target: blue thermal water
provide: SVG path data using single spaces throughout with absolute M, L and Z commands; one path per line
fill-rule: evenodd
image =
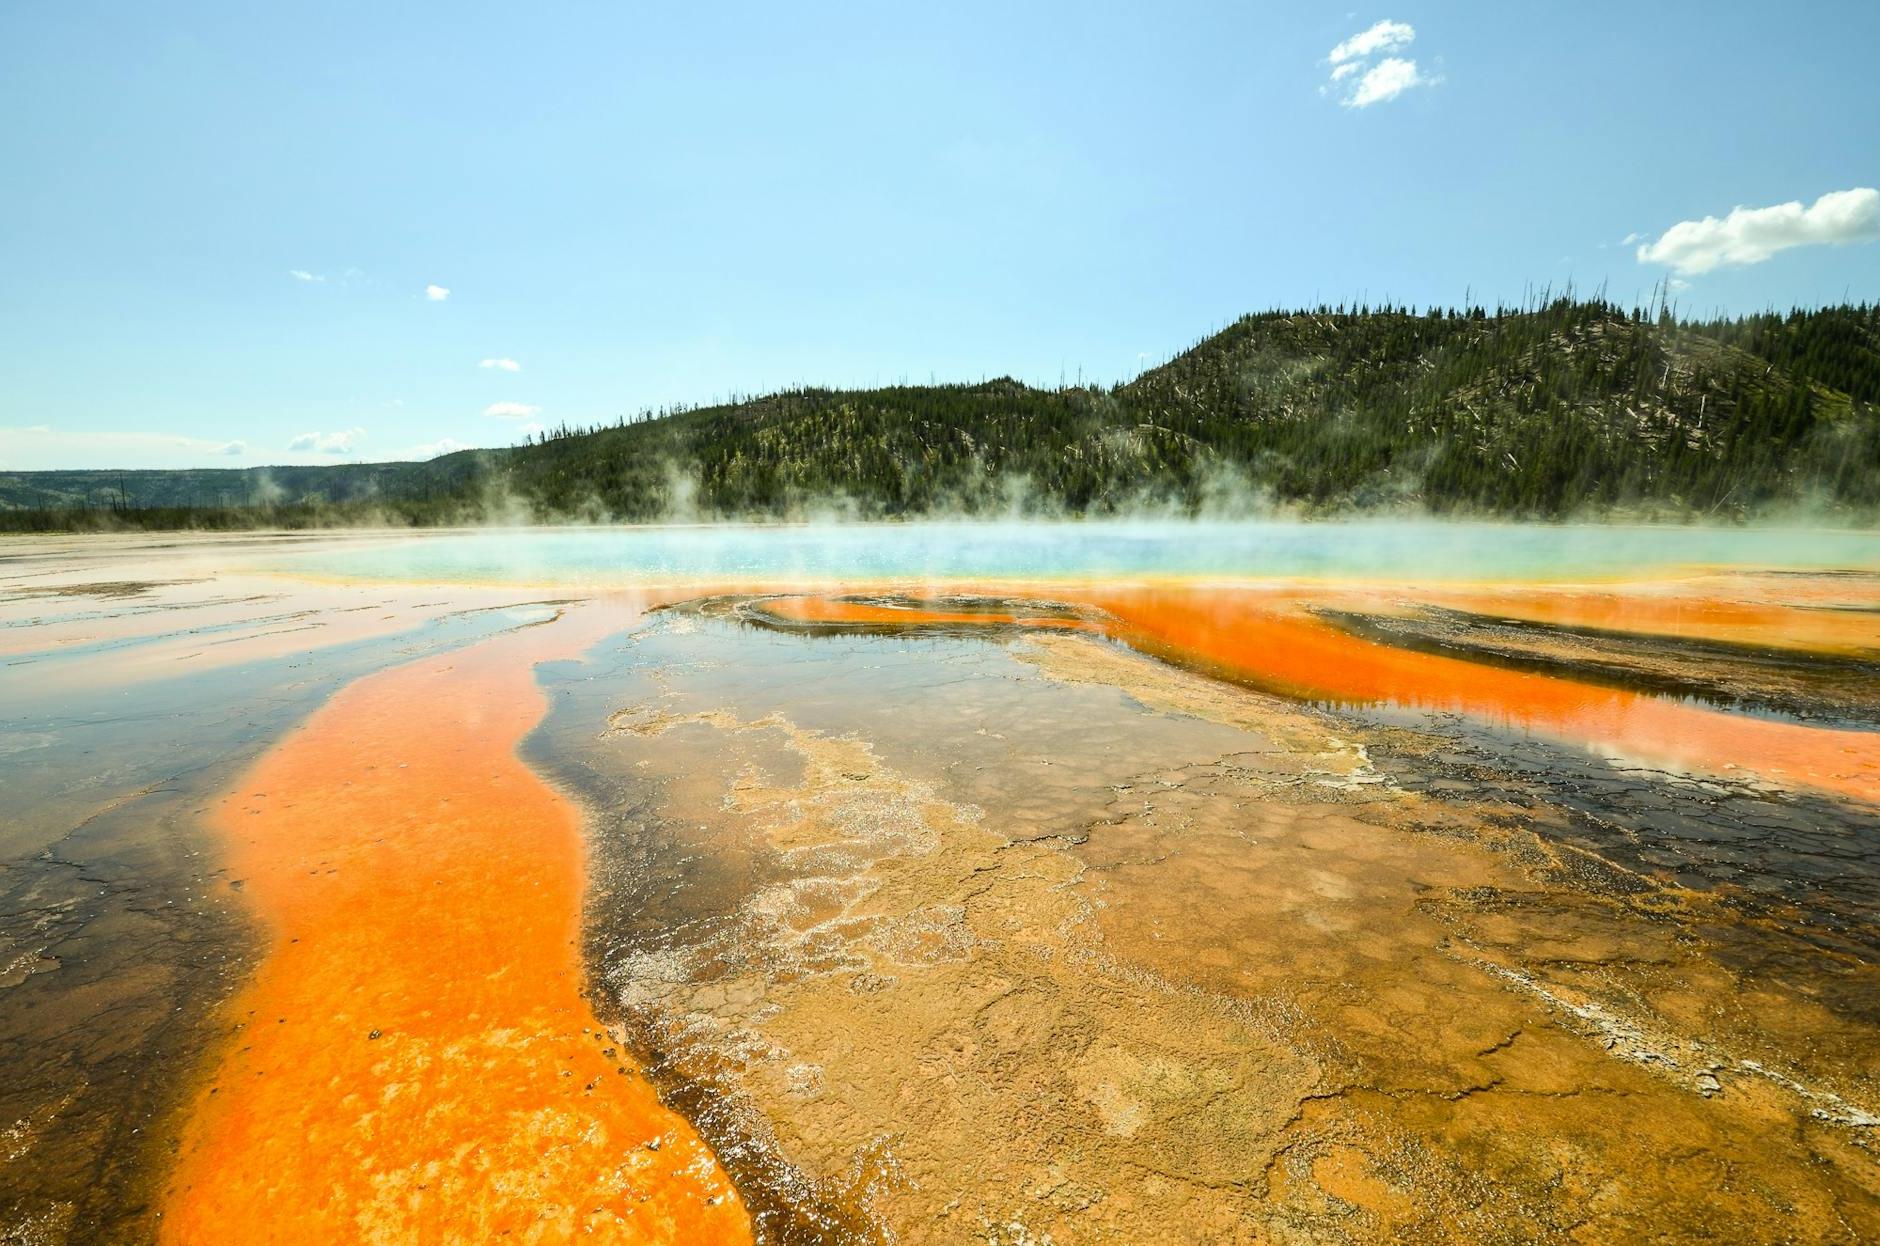
M 851 524 L 814 526 L 748 525 L 501 529 L 402 534 L 266 554 L 265 569 L 320 576 L 415 582 L 626 584 L 681 580 L 758 581 L 1171 577 L 1379 579 L 1405 581 L 1524 580 L 1646 576 L 1688 569 L 1880 570 L 1880 534 L 1845 530 L 1521 525 L 1408 521 L 1354 522 L 1156 522 Z

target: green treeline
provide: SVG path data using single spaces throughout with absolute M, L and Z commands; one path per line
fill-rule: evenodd
M 29 502 L 15 481 L 61 473 L 0 474 L 0 500 L 32 508 L 0 513 L 0 527 L 90 514 L 99 525 L 200 526 L 296 524 L 798 517 L 832 513 L 871 518 L 944 513 L 1105 515 L 1142 509 L 1223 515 L 1280 506 L 1316 513 L 1383 508 L 1534 518 L 1629 516 L 1738 518 L 1797 508 L 1866 523 L 1880 515 L 1880 307 L 1864 305 L 1698 322 L 1564 298 L 1534 309 L 1413 312 L 1402 308 L 1334 308 L 1250 315 L 1124 386 L 1039 390 L 1011 381 L 842 391 L 811 389 L 546 434 L 511 450 L 462 452 L 425 463 L 298 469 L 289 498 L 276 477 L 271 508 L 202 506 L 155 520 L 156 507 L 186 505 L 147 479 L 143 499 L 104 508 L 48 504 L 59 482 L 37 479 Z

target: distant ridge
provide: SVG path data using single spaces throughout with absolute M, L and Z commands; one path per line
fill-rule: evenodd
M 1279 506 L 1317 514 L 1381 509 L 1526 518 L 1626 516 L 1735 519 L 1802 511 L 1867 524 L 1880 515 L 1880 307 L 1866 304 L 1702 322 L 1564 298 L 1536 308 L 1415 312 L 1399 308 L 1331 308 L 1250 315 L 1123 386 L 1040 390 L 1011 380 L 843 391 L 807 389 L 589 428 L 562 428 L 510 449 L 457 452 L 423 463 L 158 471 L 0 472 L 0 528 L 29 529 L 537 521 L 794 518 L 833 513 L 862 518 L 955 514 L 1249 513 Z

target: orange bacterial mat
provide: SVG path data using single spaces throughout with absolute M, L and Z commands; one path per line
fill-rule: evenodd
M 741 1243 L 752 1240 L 745 1209 L 711 1153 L 685 1121 L 664 1107 L 631 1060 L 603 1031 L 583 998 L 578 939 L 584 864 L 578 813 L 518 760 L 515 746 L 546 708 L 531 669 L 539 660 L 574 656 L 627 620 L 593 604 L 553 622 L 359 680 L 264 757 L 215 815 L 229 846 L 229 867 L 267 926 L 271 944 L 255 975 L 230 1006 L 238 1027 L 186 1123 L 160 1235 L 168 1243 L 348 1242 Z

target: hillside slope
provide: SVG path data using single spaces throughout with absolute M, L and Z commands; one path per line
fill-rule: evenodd
M 588 429 L 566 429 L 509 450 L 459 452 L 427 463 L 272 469 L 242 501 L 294 501 L 308 521 L 346 521 L 376 508 L 399 522 L 454 522 L 479 518 L 612 519 L 771 517 L 836 511 L 858 516 L 1005 512 L 1103 514 L 1145 507 L 1224 513 L 1282 504 L 1318 511 L 1388 507 L 1529 517 L 1634 513 L 1732 518 L 1800 506 L 1867 521 L 1880 511 L 1880 308 L 1865 305 L 1704 323 L 1650 318 L 1602 303 L 1559 301 L 1534 311 L 1414 313 L 1396 308 L 1253 314 L 1117 389 L 1037 390 L 1007 379 L 972 385 L 800 391 Z M 241 485 L 219 473 L 124 473 L 135 506 L 211 506 Z M 76 473 L 0 474 L 0 505 L 69 505 L 117 485 Z
M 1150 504 L 1186 510 L 1294 503 L 1327 510 L 1385 505 L 1543 517 L 1627 509 L 1734 515 L 1793 505 L 1865 513 L 1880 500 L 1880 308 L 1852 308 L 1708 324 L 1645 319 L 1604 304 L 1562 302 L 1528 313 L 1311 312 L 1251 315 L 1118 390 L 1033 390 L 1008 380 L 972 386 L 798 392 L 611 429 L 552 438 L 488 464 L 500 487 L 552 512 L 648 517 L 676 508 L 712 515 L 783 515 L 831 505 L 868 515 L 1010 509 L 1102 514 Z
M 420 499 L 448 494 L 468 484 L 482 470 L 470 455 L 454 462 L 335 463 L 330 465 L 171 469 L 96 469 L 0 472 L 0 507 L 31 508 L 129 509 L 246 507 L 317 500 L 332 503 L 367 503 L 384 499 Z
M 1707 323 L 1648 321 L 1605 305 L 1558 303 L 1541 312 L 1515 315 L 1298 314 L 1249 317 L 1125 388 L 1124 396 L 1141 419 L 1196 441 L 1241 465 L 1278 497 L 1332 503 L 1410 497 L 1432 508 L 1555 516 L 1590 509 L 1650 505 L 1704 512 L 1795 504 L 1869 508 L 1880 498 L 1880 309 L 1870 307 Z

